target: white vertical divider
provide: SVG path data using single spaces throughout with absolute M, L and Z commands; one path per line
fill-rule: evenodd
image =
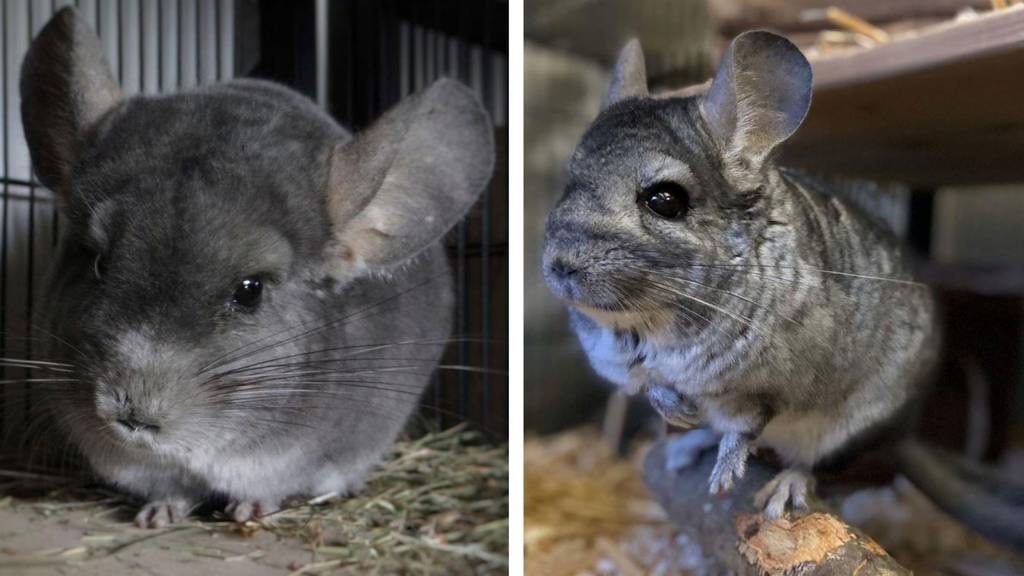
M 328 53 L 329 40 L 328 35 L 328 0 L 316 0 L 315 7 L 315 42 L 316 64 L 316 100 L 321 109 L 327 109 L 327 87 Z
M 125 93 L 129 95 L 141 92 L 142 85 L 141 70 L 141 61 L 142 56 L 141 45 L 140 14 L 139 16 L 140 4 L 139 0 L 118 0 L 119 14 L 119 21 L 118 32 L 120 36 L 119 43 L 119 49 L 121 61 L 121 86 Z
M 206 0 L 199 3 L 198 27 L 199 65 L 199 82 L 202 86 L 217 82 L 217 68 L 218 64 L 217 51 L 218 47 L 217 40 L 218 27 L 217 18 L 218 2 L 211 0 Z
M 154 94 L 159 92 L 159 53 L 160 45 L 159 22 L 159 5 L 158 0 L 141 0 L 140 5 L 141 14 L 140 23 L 142 71 L 142 92 L 146 94 Z
M 51 0 L 30 0 L 31 4 L 31 32 L 32 38 L 42 28 L 52 15 L 52 10 L 53 6 Z
M 101 39 L 102 46 L 115 78 L 120 81 L 121 77 L 120 57 L 118 0 L 99 0 L 99 8 L 97 29 Z
M 218 49 L 218 56 L 220 60 L 219 71 L 219 80 L 226 80 L 234 77 L 234 32 L 235 16 L 234 12 L 235 0 L 220 0 L 219 8 L 218 33 L 219 44 Z
M 179 54 L 178 41 L 179 37 L 178 30 L 178 15 L 179 3 L 175 0 L 161 0 L 160 5 L 161 16 L 160 21 L 161 60 L 161 81 L 160 92 L 169 92 L 181 85 L 179 76 L 178 63 Z
M 7 160 L 7 177 L 15 179 L 28 180 L 30 171 L 28 149 L 23 145 L 24 137 L 20 112 L 20 99 L 18 81 L 20 75 L 21 63 L 29 43 L 29 4 L 25 2 L 15 2 L 5 1 L 5 37 L 6 97 L 5 118 L 8 142 Z
M 180 56 L 179 61 L 180 87 L 187 88 L 196 86 L 198 82 L 197 57 L 197 17 L 198 13 L 196 0 L 180 0 L 179 7 L 178 31 Z
M 0 5 L 0 18 L 2 18 L 2 22 L 0 22 L 0 58 L 3 58 L 3 70 L 4 74 L 0 81 L 3 83 L 0 89 L 0 119 L 4 124 L 3 129 L 6 130 L 6 126 L 8 102 L 7 91 L 9 87 L 9 81 L 10 73 L 7 67 L 6 46 L 8 35 L 7 29 L 8 25 L 7 13 L 8 9 L 6 5 Z M 1 169 L 7 152 L 5 138 L 0 140 L 0 167 Z
M 97 31 L 98 13 L 98 0 L 77 0 L 76 3 L 80 17 L 84 19 L 94 31 Z

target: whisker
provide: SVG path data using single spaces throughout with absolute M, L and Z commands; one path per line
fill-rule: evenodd
M 305 324 L 291 327 L 248 343 L 222 356 L 200 369 L 199 374 L 223 364 L 226 362 L 248 357 L 265 350 L 285 345 L 298 339 L 303 338 L 322 330 L 356 319 L 361 319 L 360 315 L 366 312 L 371 312 L 383 305 L 394 301 L 401 297 L 421 288 L 443 276 L 437 275 L 428 278 L 409 288 L 400 291 L 382 300 L 353 312 L 349 312 L 339 318 L 332 319 L 297 335 L 246 352 L 238 358 L 232 358 L 233 355 L 247 348 L 265 340 L 294 330 L 303 328 Z
M 680 266 L 706 268 L 757 268 L 780 269 L 807 270 L 819 273 L 868 280 L 886 282 L 923 288 L 927 288 L 929 286 L 922 282 L 900 278 L 892 278 L 883 276 L 863 274 L 841 271 L 824 269 L 811 266 L 795 266 L 739 263 L 735 264 L 731 263 L 685 263 L 676 265 Z

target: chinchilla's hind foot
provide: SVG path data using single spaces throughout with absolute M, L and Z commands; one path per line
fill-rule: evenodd
M 134 524 L 141 528 L 161 528 L 180 521 L 187 517 L 191 509 L 189 502 L 181 498 L 171 498 L 160 500 L 152 501 L 143 506 L 134 518 Z
M 702 453 L 712 448 L 718 443 L 719 437 L 711 430 L 704 428 L 697 428 L 670 439 L 665 447 L 667 452 L 666 465 L 667 470 L 671 472 L 678 472 L 695 464 L 699 459 Z
M 268 500 L 240 500 L 229 503 L 225 510 L 228 516 L 234 521 L 238 523 L 243 523 L 253 520 L 257 520 L 280 509 L 276 503 Z
M 762 509 L 766 517 L 776 519 L 783 516 L 789 503 L 794 511 L 806 512 L 808 508 L 807 501 L 807 495 L 814 490 L 814 480 L 812 476 L 804 471 L 796 469 L 786 469 L 778 474 L 755 494 L 754 500 L 755 506 Z

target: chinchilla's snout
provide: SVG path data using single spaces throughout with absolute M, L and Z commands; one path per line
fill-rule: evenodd
M 543 259 L 543 276 L 552 293 L 562 299 L 572 302 L 577 302 L 584 298 L 587 279 L 589 275 L 582 250 L 586 244 L 580 234 L 574 231 L 574 228 L 563 224 L 558 217 L 557 207 L 549 216 L 547 221 Z
M 600 248 L 595 250 L 595 240 L 584 233 L 576 230 L 552 227 L 549 220 L 549 226 L 542 263 L 544 279 L 554 295 L 574 305 L 582 305 L 597 308 L 608 309 L 621 307 L 621 299 L 617 297 L 612 275 L 607 274 L 609 269 L 614 267 L 614 263 L 603 257 L 608 251 Z
M 95 412 L 112 434 L 126 442 L 154 447 L 163 439 L 171 439 L 189 418 L 196 391 L 194 382 L 195 366 L 203 360 L 190 347 L 174 344 L 140 331 L 125 332 L 111 340 L 116 344 L 106 353 L 107 361 L 91 369 L 97 376 L 95 391 Z
M 173 406 L 162 397 L 161 386 L 146 385 L 142 380 L 133 379 L 132 381 L 122 381 L 110 384 L 103 383 L 97 387 L 95 401 L 97 414 L 106 427 L 114 436 L 127 443 L 151 446 L 170 431 L 176 418 Z
M 560 298 L 571 301 L 578 300 L 581 296 L 578 282 L 582 276 L 578 265 L 563 254 L 559 254 L 557 250 L 549 249 L 545 251 L 543 265 L 543 276 L 551 291 Z

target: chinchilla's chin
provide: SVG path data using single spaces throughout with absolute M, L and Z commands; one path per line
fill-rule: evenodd
M 655 334 L 666 328 L 670 323 L 670 315 L 667 310 L 608 310 L 575 303 L 576 308 L 600 324 L 612 330 L 633 330 L 645 334 Z

